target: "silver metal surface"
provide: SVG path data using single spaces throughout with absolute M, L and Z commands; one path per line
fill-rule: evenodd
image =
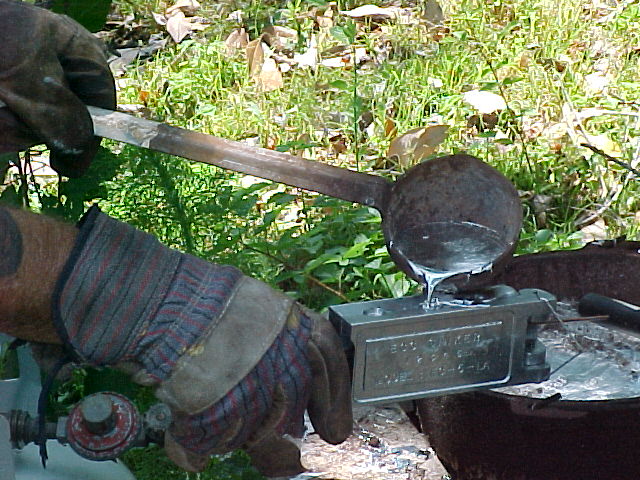
M 439 297 L 440 304 L 437 308 L 425 309 L 425 296 L 419 296 L 346 304 L 330 308 L 330 318 L 345 342 L 353 348 L 353 397 L 356 402 L 366 404 L 385 403 L 454 393 L 469 390 L 543 381 L 549 377 L 549 367 L 545 360 L 545 349 L 537 339 L 537 323 L 546 321 L 555 304 L 555 298 L 549 293 L 534 288 L 518 291 L 501 285 L 474 299 L 459 299 L 445 295 Z
M 11 444 L 10 427 L 8 421 L 0 414 L 0 480 L 15 480 L 15 468 Z
M 93 434 L 102 435 L 112 431 L 115 424 L 115 406 L 108 395 L 102 394 L 97 394 L 84 398 L 80 405 L 80 411 L 85 428 Z

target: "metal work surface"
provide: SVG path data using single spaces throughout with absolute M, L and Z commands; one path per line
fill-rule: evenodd
M 330 307 L 330 319 L 345 341 L 353 346 L 353 397 L 356 402 L 368 404 L 392 402 L 440 395 L 475 389 L 542 381 L 548 377 L 549 367 L 545 361 L 545 350 L 536 338 L 537 324 L 546 320 L 556 299 L 544 291 L 531 289 L 518 292 L 508 287 L 501 286 L 490 290 L 490 294 L 468 299 L 440 296 L 438 307 L 426 309 L 424 296 L 379 300 Z

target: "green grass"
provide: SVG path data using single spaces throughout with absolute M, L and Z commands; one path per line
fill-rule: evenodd
M 160 480 L 164 478 L 174 480 L 260 480 L 265 479 L 250 464 L 248 457 L 243 452 L 239 451 L 221 457 L 213 458 L 205 470 L 199 473 L 192 473 L 186 472 L 175 466 L 159 447 L 147 447 L 149 448 L 131 450 L 125 454 L 124 460 L 127 465 L 135 474 L 137 480 Z
M 469 151 L 499 168 L 522 190 L 553 197 L 544 225 L 534 218 L 532 202 L 526 203 L 525 239 L 533 238 L 540 229 L 554 234 L 541 246 L 524 241 L 522 252 L 566 244 L 558 238 L 575 233 L 577 221 L 606 202 L 610 189 L 622 187 L 622 191 L 599 216 L 605 219 L 611 235 L 635 234 L 637 182 L 626 170 L 573 143 L 567 136 L 549 141 L 544 135 L 551 125 L 561 122 L 563 105 L 572 105 L 573 109 L 599 108 L 617 111 L 635 109 L 640 87 L 634 80 L 638 72 L 638 6 L 631 4 L 612 12 L 610 19 L 602 23 L 603 15 L 586 10 L 586 4 L 575 0 L 498 2 L 491 5 L 472 0 L 444 5 L 447 31 L 439 38 L 419 24 L 401 25 L 391 23 L 383 34 L 363 23 L 354 42 L 375 56 L 375 48 L 385 45 L 391 50 L 388 58 L 353 69 L 293 69 L 284 75 L 285 88 L 261 93 L 248 74 L 243 51 L 231 57 L 225 56 L 223 40 L 236 24 L 220 21 L 198 38 L 164 50 L 154 60 L 130 71 L 130 86 L 120 92 L 122 103 L 140 103 L 140 91 L 144 91 L 146 104 L 159 120 L 233 139 L 256 136 L 264 147 L 305 141 L 318 146 L 304 150 L 307 157 L 356 168 L 356 156 L 364 158 L 357 166 L 366 171 L 392 167 L 384 157 L 390 141 L 383 129 L 388 111 L 392 110 L 399 133 L 436 121 L 451 125 L 450 134 L 440 150 L 444 152 Z M 302 33 L 296 52 L 303 53 L 305 40 L 318 33 L 309 21 L 300 20 L 317 2 L 279 3 L 237 2 L 224 6 L 222 12 L 243 8 L 247 30 L 259 30 L 269 17 Z M 511 110 L 503 113 L 497 127 L 481 134 L 468 127 L 468 119 L 476 112 L 462 100 L 465 89 L 480 88 L 503 95 Z M 605 134 L 621 148 L 623 161 L 632 161 L 639 129 L 635 117 L 604 115 L 585 120 L 584 127 L 591 135 Z M 608 61 L 612 80 L 605 94 L 588 94 L 584 78 Z M 375 125 L 371 136 L 353 135 L 354 105 L 358 114 L 370 110 Z M 348 151 L 335 158 L 331 151 L 327 128 L 346 136 Z M 325 51 L 339 43 L 332 35 L 324 35 L 318 49 Z M 491 137 L 497 133 L 505 134 L 510 145 L 502 145 Z M 336 26 L 347 24 L 344 17 L 337 16 Z M 434 77 L 442 82 L 442 87 L 432 87 Z M 286 125 L 277 122 L 286 115 Z M 357 81 L 357 97 L 352 89 Z

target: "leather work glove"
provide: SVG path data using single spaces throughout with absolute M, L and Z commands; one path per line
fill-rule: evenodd
M 46 143 L 51 152 L 51 166 L 63 175 L 73 177 L 81 175 L 88 167 L 101 141 L 93 135 L 93 124 L 85 104 L 115 110 L 116 101 L 114 81 L 106 62 L 106 57 L 100 42 L 79 24 L 71 19 L 28 4 L 6 0 L 0 0 L 0 108 L 0 148 L 0 153 L 20 151 L 39 143 Z
M 81 222 L 77 242 L 58 282 L 53 300 L 53 319 L 60 337 L 82 362 L 97 366 L 112 365 L 131 373 L 135 382 L 156 387 L 156 396 L 172 408 L 173 422 L 165 437 L 165 448 L 170 458 L 185 470 L 200 471 L 207 465 L 209 456 L 240 448 L 245 449 L 258 469 L 267 476 L 290 476 L 303 472 L 299 449 L 291 438 L 303 436 L 303 411 L 308 410 L 314 428 L 324 440 L 336 444 L 346 439 L 352 430 L 350 375 L 339 337 L 327 320 L 295 303 L 288 297 L 228 266 L 216 265 L 162 246 L 154 237 L 108 217 L 94 207 Z

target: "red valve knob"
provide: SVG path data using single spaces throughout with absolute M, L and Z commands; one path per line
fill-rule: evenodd
M 111 392 L 103 392 L 90 395 L 72 409 L 66 427 L 67 439 L 72 448 L 82 457 L 92 460 L 110 460 L 115 459 L 136 443 L 140 434 L 142 422 L 139 414 L 132 402 L 122 395 Z

